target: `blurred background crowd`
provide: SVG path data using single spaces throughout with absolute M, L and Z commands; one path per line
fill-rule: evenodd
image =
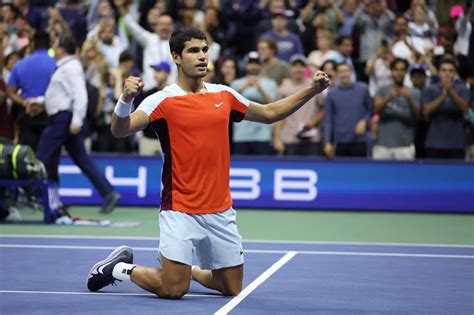
M 311 75 L 318 70 L 326 71 L 333 82 L 330 88 L 314 98 L 287 120 L 271 125 L 264 125 L 246 121 L 229 126 L 232 154 L 249 154 L 303 156 L 354 156 L 381 159 L 411 160 L 416 158 L 473 159 L 474 126 L 474 9 L 470 0 L 167 0 L 12 0 L 1 3 L 0 46 L 0 62 L 2 73 L 0 81 L 0 136 L 36 148 L 42 131 L 49 121 L 46 113 L 29 108 L 30 100 L 42 98 L 55 67 L 53 43 L 62 34 L 72 34 L 77 42 L 77 55 L 83 66 L 87 85 L 88 103 L 86 122 L 90 151 L 95 152 L 139 153 L 145 155 L 160 154 L 160 145 L 152 129 L 121 140 L 113 138 L 110 132 L 110 123 L 115 103 L 120 95 L 123 81 L 129 75 L 141 76 L 145 84 L 143 93 L 135 99 L 136 105 L 147 96 L 174 82 L 178 74 L 169 51 L 168 41 L 173 29 L 183 26 L 196 26 L 207 34 L 210 49 L 207 82 L 229 85 L 250 100 L 261 103 L 268 103 L 292 94 L 311 83 Z

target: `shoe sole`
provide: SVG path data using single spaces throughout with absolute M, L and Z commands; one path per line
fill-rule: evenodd
M 115 258 L 116 258 L 117 255 L 124 250 L 128 250 L 132 251 L 132 249 L 128 246 L 120 246 L 120 247 L 116 249 L 111 253 L 103 260 L 96 263 L 91 269 L 88 275 L 87 281 L 89 281 L 91 275 L 93 271 L 94 271 L 101 265 L 106 263 Z
M 107 214 L 113 211 L 118 202 L 122 197 L 121 195 L 115 195 L 111 202 L 110 203 L 106 208 L 103 208 L 98 212 L 102 214 Z

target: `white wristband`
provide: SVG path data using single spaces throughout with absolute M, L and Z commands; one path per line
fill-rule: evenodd
M 120 97 L 114 109 L 114 113 L 120 118 L 124 118 L 130 115 L 131 110 L 133 102 L 133 101 L 129 103 L 123 101 L 121 97 Z

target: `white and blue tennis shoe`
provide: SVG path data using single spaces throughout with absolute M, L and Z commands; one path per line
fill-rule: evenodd
M 113 251 L 108 257 L 103 260 L 96 263 L 92 268 L 90 272 L 88 277 L 87 286 L 90 291 L 97 291 L 108 285 L 112 284 L 116 281 L 122 281 L 113 277 L 113 269 L 117 263 L 122 262 L 129 264 L 133 263 L 133 253 L 131 248 L 127 246 L 121 246 Z

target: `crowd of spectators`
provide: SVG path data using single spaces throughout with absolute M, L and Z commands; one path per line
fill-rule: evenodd
M 136 104 L 176 80 L 177 72 L 169 50 L 169 38 L 174 28 L 194 25 L 205 32 L 210 47 L 207 81 L 230 86 L 253 102 L 266 103 L 285 97 L 310 84 L 312 74 L 319 69 L 328 72 L 333 86 L 308 102 L 303 108 L 287 119 L 272 126 L 246 122 L 229 126 L 233 154 L 244 154 L 327 156 L 355 156 L 382 159 L 411 160 L 417 158 L 437 158 L 474 159 L 474 8 L 471 0 L 178 0 L 12 0 L 1 3 L 0 44 L 0 62 L 2 74 L 0 81 L 0 136 L 36 148 L 42 131 L 47 123 L 47 114 L 31 104 L 40 103 L 55 67 L 53 43 L 61 34 L 72 34 L 78 45 L 77 55 L 82 63 L 87 86 L 88 106 L 86 121 L 92 151 L 149 154 L 158 154 L 161 149 L 153 131 L 146 129 L 142 133 L 123 139 L 114 139 L 109 130 L 114 106 L 121 93 L 122 84 L 127 75 L 141 76 L 145 84 L 143 94 L 135 99 Z

